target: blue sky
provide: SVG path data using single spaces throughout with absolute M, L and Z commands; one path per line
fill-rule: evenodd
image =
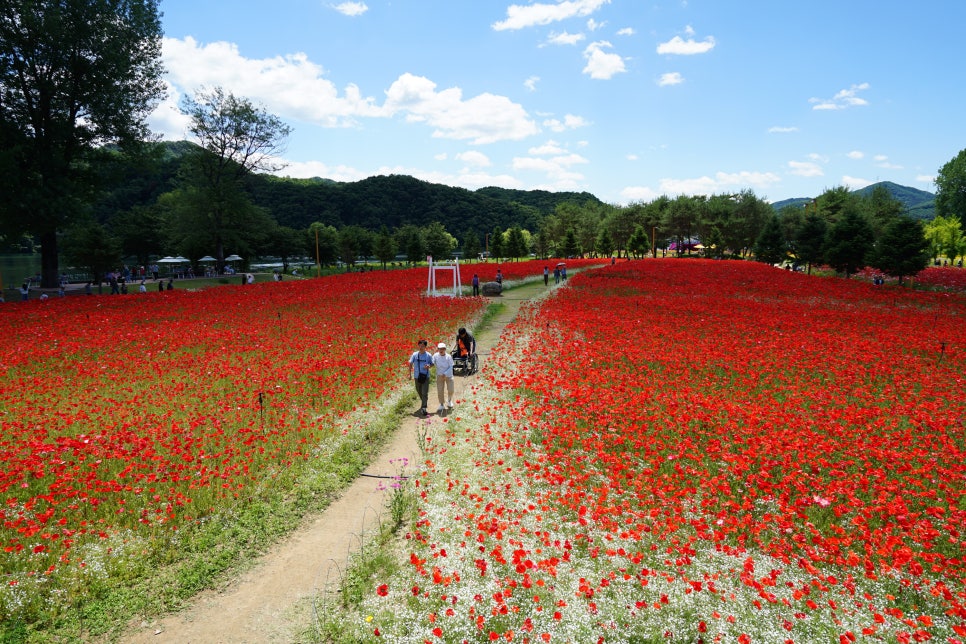
M 220 86 L 275 113 L 293 128 L 285 147 L 280 175 L 354 181 L 378 174 L 404 174 L 452 186 L 587 191 L 614 205 L 650 200 L 660 195 L 729 193 L 749 188 L 767 201 L 813 196 L 842 184 L 854 189 L 883 180 L 934 192 L 936 171 L 966 146 L 966 80 L 961 43 L 966 4 L 960 0 L 808 0 L 543 0 L 513 3 L 495 0 L 234 0 L 163 0 L 164 57 L 170 94 L 150 118 L 153 130 L 168 140 L 188 138 L 177 101 L 202 87 Z

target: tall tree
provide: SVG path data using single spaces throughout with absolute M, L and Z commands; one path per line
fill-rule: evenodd
M 456 247 L 456 241 L 454 237 L 448 233 L 441 223 L 437 222 L 433 222 L 425 227 L 423 235 L 427 246 L 427 253 L 433 257 L 434 261 L 448 260 L 452 258 L 453 251 Z
M 31 233 L 40 239 L 43 287 L 56 287 L 58 280 L 58 233 L 75 221 L 79 221 L 92 200 L 98 183 L 96 158 L 105 155 L 104 144 L 115 143 L 123 150 L 132 150 L 149 135 L 145 120 L 164 93 L 160 57 L 162 32 L 157 0 L 0 0 L 0 195 L 0 225 L 11 234 Z
M 826 221 L 818 212 L 816 207 L 812 206 L 805 216 L 801 226 L 796 232 L 795 237 L 796 259 L 801 262 L 806 264 L 808 274 L 810 274 L 812 265 L 823 262 L 825 258 L 825 247 L 828 225 Z
M 959 256 L 966 253 L 966 240 L 960 220 L 954 217 L 938 216 L 924 226 L 924 234 L 929 243 L 932 256 L 938 260 L 939 256 L 944 256 L 954 261 Z
M 339 233 L 336 227 L 319 222 L 313 222 L 309 227 L 306 242 L 306 248 L 309 252 L 310 256 L 316 260 L 319 267 L 329 265 L 335 261 L 339 253 Z
M 240 98 L 217 87 L 210 90 L 199 90 L 194 97 L 183 100 L 182 111 L 192 120 L 188 130 L 201 146 L 189 159 L 182 178 L 184 183 L 198 194 L 196 204 L 205 220 L 205 225 L 214 246 L 212 251 L 218 262 L 219 269 L 223 266 L 225 254 L 225 238 L 230 234 L 258 232 L 240 227 L 247 222 L 236 219 L 236 213 L 253 208 L 242 181 L 249 174 L 257 171 L 270 172 L 282 168 L 276 159 L 282 151 L 284 140 L 292 130 L 277 117 L 254 105 L 247 98 Z
M 422 229 L 412 224 L 406 224 L 396 231 L 397 246 L 406 254 L 408 263 L 413 264 L 424 261 L 427 253 L 425 237 Z
M 388 262 L 392 261 L 396 258 L 397 248 L 395 240 L 392 235 L 387 226 L 383 225 L 380 228 L 373 241 L 373 252 L 377 260 L 381 262 L 384 270 L 386 269 Z
M 900 285 L 904 277 L 917 274 L 929 264 L 929 243 L 924 236 L 922 222 L 908 217 L 899 217 L 887 225 L 870 257 L 871 265 L 894 277 L 898 277 Z
M 75 225 L 68 229 L 63 244 L 63 252 L 65 260 L 71 265 L 79 268 L 83 268 L 90 273 L 94 282 L 100 284 L 107 272 L 118 267 L 121 260 L 121 244 L 119 240 L 108 232 L 103 225 L 93 222 L 88 222 Z
M 769 264 L 780 264 L 788 258 L 788 247 L 784 235 L 781 223 L 777 215 L 773 214 L 768 220 L 755 242 L 753 252 L 758 261 Z
M 826 260 L 831 267 L 837 271 L 844 273 L 847 278 L 865 266 L 874 243 L 871 226 L 855 204 L 846 207 L 841 211 L 839 218 L 828 230 L 825 247 Z
M 528 254 L 527 240 L 522 229 L 518 226 L 513 226 L 508 231 L 506 237 L 507 237 L 505 254 L 510 258 L 516 258 L 523 257 Z
M 966 229 L 966 148 L 955 157 L 941 167 L 935 180 L 937 188 L 935 202 L 937 216 L 954 217 L 959 219 L 964 229 Z
M 495 258 L 500 258 L 504 256 L 505 252 L 504 232 L 498 227 L 488 236 L 488 248 L 490 257 Z
M 474 231 L 471 230 L 466 232 L 463 243 L 463 260 L 469 260 L 477 258 L 481 251 L 480 240 L 478 234 Z

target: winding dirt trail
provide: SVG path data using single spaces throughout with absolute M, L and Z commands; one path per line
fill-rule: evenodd
M 377 529 L 386 512 L 388 485 L 377 477 L 398 474 L 398 459 L 405 458 L 412 464 L 421 457 L 417 439 L 420 423 L 438 422 L 434 413 L 427 419 L 408 417 L 395 432 L 389 444 L 371 463 L 364 476 L 357 478 L 323 513 L 305 518 L 302 527 L 277 544 L 253 566 L 220 589 L 201 592 L 184 611 L 154 619 L 142 621 L 119 640 L 128 644 L 241 644 L 298 642 L 309 629 L 313 619 L 314 601 L 321 589 L 337 583 L 350 554 L 358 550 L 364 538 Z M 523 284 L 506 292 L 500 299 L 505 308 L 476 334 L 478 355 L 482 366 L 508 323 L 514 319 L 523 303 L 553 289 L 539 281 Z M 473 399 L 476 375 L 456 378 L 457 407 Z M 435 399 L 435 387 L 430 387 L 431 410 Z

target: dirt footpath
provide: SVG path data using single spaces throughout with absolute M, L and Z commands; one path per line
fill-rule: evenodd
M 389 445 L 375 458 L 366 471 L 370 476 L 358 477 L 323 513 L 306 519 L 302 527 L 274 547 L 251 568 L 222 589 L 201 592 L 188 608 L 176 614 L 141 623 L 137 629 L 120 640 L 132 644 L 240 644 L 297 642 L 313 621 L 313 601 L 322 589 L 337 584 L 350 554 L 358 550 L 363 539 L 377 530 L 380 520 L 386 513 L 389 482 L 376 476 L 390 477 L 399 473 L 399 459 L 405 458 L 411 463 L 419 462 L 420 454 L 417 439 L 420 423 L 439 422 L 433 413 L 428 419 L 408 417 L 396 431 Z M 499 300 L 505 304 L 505 310 L 476 334 L 481 369 L 505 327 L 516 315 L 523 303 L 556 287 L 544 287 L 542 280 L 508 290 Z M 456 409 L 471 400 L 478 376 L 456 377 Z M 430 410 L 435 408 L 435 387 L 430 388 Z

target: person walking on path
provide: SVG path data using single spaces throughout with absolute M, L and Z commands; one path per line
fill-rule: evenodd
M 474 274 L 472 280 L 473 296 L 479 296 L 480 292 L 480 282 L 478 274 Z
M 433 363 L 436 367 L 437 389 L 437 393 L 439 405 L 436 413 L 442 413 L 444 409 L 453 409 L 453 400 L 455 388 L 454 379 L 454 359 L 447 351 L 447 347 L 445 343 L 441 342 L 437 346 L 437 352 L 433 357 Z M 444 395 L 448 393 L 448 398 Z
M 545 286 L 549 285 L 549 269 L 546 265 L 543 270 L 543 277 Z
M 559 284 L 560 282 L 560 268 L 558 265 L 554 270 L 554 274 L 555 284 Z
M 412 354 L 408 362 L 410 369 L 410 374 L 413 379 L 417 393 L 421 402 L 420 413 L 425 416 L 427 413 L 429 386 L 429 376 L 430 368 L 433 363 L 433 356 L 427 351 L 428 341 L 424 339 L 418 340 L 418 350 Z

